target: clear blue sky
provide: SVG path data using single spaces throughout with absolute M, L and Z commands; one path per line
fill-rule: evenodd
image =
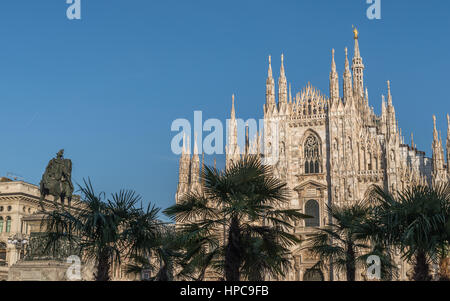
M 279 57 L 284 51 L 287 76 L 296 92 L 309 81 L 328 95 L 331 48 L 335 48 L 339 73 L 342 79 L 345 46 L 353 53 L 352 23 L 359 27 L 361 52 L 366 66 L 365 81 L 369 88 L 371 103 L 379 113 L 382 93 L 386 93 L 386 80 L 391 80 L 394 103 L 400 124 L 408 143 L 411 130 L 415 132 L 415 143 L 429 155 L 432 138 L 432 114 L 436 114 L 445 141 L 446 133 L 446 113 L 450 111 L 449 98 L 450 44 L 450 2 L 439 0 L 420 1 L 382 0 L 382 21 L 371 21 L 366 18 L 366 0 L 223 1 L 82 0 L 82 21 L 69 21 L 66 17 L 66 0 L 2 0 L 0 6 L 0 118 L 1 124 L 0 175 L 12 172 L 21 175 L 29 182 L 38 184 L 48 161 L 62 147 L 74 162 L 73 179 L 80 183 L 84 177 L 90 177 L 97 188 L 108 193 L 124 188 L 134 189 L 147 200 L 165 208 L 174 202 L 178 173 L 178 157 L 171 153 L 170 142 L 174 134 L 169 128 L 175 118 L 193 119 L 193 110 L 202 110 L 205 118 L 228 119 L 232 93 L 236 94 L 237 113 L 242 119 L 262 117 L 268 54 L 273 55 L 273 67 L 277 78 L 280 62 Z

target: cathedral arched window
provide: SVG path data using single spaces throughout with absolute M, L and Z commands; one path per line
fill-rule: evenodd
M 319 203 L 315 200 L 309 200 L 305 205 L 305 214 L 314 217 L 305 219 L 305 227 L 320 227 L 320 214 Z
M 315 135 L 310 135 L 306 140 L 304 146 L 304 162 L 305 174 L 316 174 L 321 172 L 321 163 L 320 144 L 318 139 Z

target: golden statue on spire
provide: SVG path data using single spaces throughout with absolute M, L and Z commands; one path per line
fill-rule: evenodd
M 357 38 L 358 40 L 359 34 L 359 33 L 357 29 L 357 28 L 352 25 L 354 36 L 355 41 Z

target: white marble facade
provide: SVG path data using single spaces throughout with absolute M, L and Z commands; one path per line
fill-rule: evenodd
M 283 55 L 278 83 L 278 102 L 276 98 L 276 90 L 270 58 L 266 86 L 266 100 L 264 106 L 264 134 L 247 143 L 245 149 L 255 151 L 263 157 L 267 158 L 277 153 L 279 159 L 274 166 L 275 175 L 286 182 L 292 193 L 291 208 L 301 209 L 305 213 L 317 216 L 313 221 L 303 222 L 295 227 L 298 235 L 305 237 L 317 226 L 323 226 L 328 223 L 326 204 L 348 205 L 362 199 L 374 184 L 391 191 L 401 190 L 409 186 L 418 184 L 431 185 L 449 181 L 450 175 L 450 120 L 448 116 L 448 131 L 446 147 L 447 156 L 445 160 L 442 138 L 438 133 L 434 115 L 433 151 L 432 158 L 426 157 L 425 152 L 418 150 L 411 136 L 411 144 L 406 144 L 397 121 L 390 81 L 388 81 L 386 95 L 381 98 L 381 115 L 376 115 L 369 103 L 369 94 L 364 82 L 364 66 L 359 47 L 358 32 L 354 31 L 354 54 L 351 65 L 345 48 L 345 68 L 342 81 L 340 81 L 335 62 L 335 50 L 332 51 L 329 96 L 327 96 L 309 83 L 300 91 L 293 96 L 287 82 Z M 176 201 L 184 193 L 198 186 L 199 168 L 198 154 L 194 153 L 192 161 L 189 152 L 184 152 L 181 158 L 179 179 Z M 235 99 L 233 95 L 228 142 L 226 147 L 227 163 L 239 159 L 241 152 L 237 140 Z M 293 250 L 293 262 L 296 270 L 285 280 L 303 280 L 307 270 L 317 261 L 299 248 Z M 403 263 L 399 263 L 401 278 L 406 279 L 409 268 Z M 323 271 L 323 278 L 328 280 L 328 271 Z M 274 127 L 278 133 L 272 133 Z M 339 274 L 333 279 L 340 279 Z M 277 127 L 270 126 L 277 123 Z

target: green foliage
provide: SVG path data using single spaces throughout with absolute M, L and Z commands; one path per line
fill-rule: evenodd
M 353 205 L 340 207 L 336 206 L 328 207 L 328 211 L 333 221 L 325 227 L 317 229 L 316 233 L 309 239 L 308 249 L 320 258 L 315 268 L 325 269 L 331 265 L 336 272 L 344 272 L 348 281 L 354 281 L 356 278 L 356 272 L 358 268 L 366 270 L 367 265 L 366 261 L 369 256 L 374 255 L 379 256 L 382 263 L 382 278 L 386 280 L 392 278 L 396 273 L 396 268 L 392 261 L 391 251 L 382 244 L 371 241 L 371 233 L 367 230 L 372 228 L 371 219 L 373 212 L 373 208 L 366 203 L 361 202 Z
M 185 246 L 185 259 L 182 274 L 186 275 L 190 274 L 193 279 L 203 279 L 208 268 L 214 271 L 227 280 L 239 280 L 243 277 L 247 279 L 263 280 L 264 275 L 283 276 L 290 267 L 289 258 L 289 247 L 299 243 L 298 238 L 291 234 L 294 222 L 307 217 L 296 210 L 283 209 L 288 205 L 289 195 L 285 184 L 274 177 L 270 167 L 262 164 L 258 156 L 245 156 L 225 170 L 220 171 L 214 168 L 206 167 L 202 174 L 203 194 L 189 193 L 185 195 L 180 203 L 163 211 L 179 223 Z
M 378 186 L 368 198 L 377 205 L 373 220 L 374 238 L 381 243 L 394 246 L 400 250 L 404 259 L 414 264 L 414 280 L 430 280 L 429 267 L 430 262 L 437 263 L 439 259 L 448 255 L 449 240 L 450 234 L 448 227 L 450 219 L 450 186 L 446 184 L 438 187 L 416 186 L 394 194 L 386 192 Z
M 106 281 L 110 279 L 110 269 L 113 262 L 120 264 L 125 259 L 150 256 L 157 243 L 163 224 L 156 218 L 160 209 L 150 206 L 143 208 L 141 202 L 141 197 L 133 191 L 125 190 L 112 194 L 110 198 L 106 198 L 104 193 L 96 193 L 90 181 L 84 181 L 84 185 L 79 187 L 83 198 L 70 208 L 60 208 L 51 212 L 47 212 L 42 224 L 42 229 L 45 229 L 47 245 L 46 250 L 54 249 L 62 241 L 75 246 L 84 261 L 96 263 L 95 279 L 101 281 Z

